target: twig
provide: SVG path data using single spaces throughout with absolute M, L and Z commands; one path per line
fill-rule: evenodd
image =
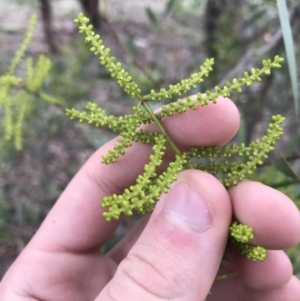
M 12 86 L 17 89 L 22 90 L 29 94 L 34 96 L 35 97 L 39 98 L 44 99 L 44 102 L 48 103 L 55 106 L 56 107 L 65 112 L 66 108 L 63 104 L 58 101 L 52 102 L 47 102 L 42 95 L 42 92 L 40 91 L 32 91 L 24 84 L 22 83 L 20 84 Z M 52 96 L 48 95 L 46 96 L 48 96 L 55 99 L 56 101 L 56 98 Z
M 286 157 L 283 158 L 287 161 L 292 161 L 300 159 L 300 154 L 296 154 Z M 267 160 L 264 162 L 263 163 L 263 164 L 258 166 L 258 167 L 262 167 L 272 165 L 274 164 L 274 159 L 272 160 Z M 276 158 L 275 161 L 277 160 Z

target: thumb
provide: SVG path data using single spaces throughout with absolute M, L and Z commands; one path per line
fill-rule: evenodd
M 152 301 L 156 300 L 191 301 L 205 300 L 211 287 L 219 267 L 227 240 L 228 228 L 231 218 L 231 208 L 229 196 L 226 190 L 218 180 L 207 173 L 195 170 L 188 170 L 180 173 L 177 180 L 166 195 L 162 196 L 155 209 L 147 225 L 137 241 L 126 257 L 120 264 L 115 275 L 98 296 L 97 301 L 128 301 L 135 300 Z

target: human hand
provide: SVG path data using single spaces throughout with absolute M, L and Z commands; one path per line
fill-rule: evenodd
M 196 170 L 188 170 L 181 172 L 167 195 L 162 196 L 151 216 L 145 216 L 127 236 L 107 254 L 101 254 L 99 250 L 116 229 L 119 221 L 105 222 L 99 204 L 101 197 L 114 193 L 121 193 L 125 187 L 132 185 L 138 174 L 142 172 L 151 152 L 149 145 L 135 144 L 113 165 L 99 165 L 100 157 L 115 145 L 114 139 L 97 151 L 87 162 L 69 184 L 33 238 L 8 271 L 0 284 L 0 301 L 7 301 L 88 301 L 159 300 L 188 301 L 205 300 L 217 273 L 227 240 L 228 230 L 232 215 L 239 221 L 253 227 L 255 236 L 253 243 L 272 249 L 264 262 L 251 262 L 237 254 L 231 255 L 226 271 L 236 271 L 238 276 L 216 283 L 208 300 L 241 301 L 300 301 L 300 282 L 292 273 L 292 265 L 283 250 L 300 242 L 300 214 L 294 203 L 280 192 L 256 182 L 244 181 L 227 191 L 212 175 Z M 229 99 L 220 99 L 216 105 L 212 104 L 163 120 L 169 134 L 182 149 L 193 146 L 226 144 L 235 134 L 239 124 L 239 115 L 235 106 Z

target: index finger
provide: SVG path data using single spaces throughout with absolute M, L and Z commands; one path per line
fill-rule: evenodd
M 84 252 L 101 246 L 112 234 L 118 225 L 118 221 L 106 222 L 102 216 L 104 209 L 100 208 L 101 197 L 114 193 L 121 193 L 125 188 L 134 183 L 138 175 L 142 173 L 144 165 L 148 162 L 152 146 L 139 143 L 133 143 L 132 147 L 128 148 L 125 155 L 118 158 L 116 163 L 108 165 L 100 164 L 101 156 L 111 149 L 116 142 L 116 138 L 106 144 L 93 154 L 72 180 L 56 203 L 30 244 L 38 248 L 55 251 Z M 162 121 L 167 132 L 179 148 L 195 146 L 208 146 L 225 144 L 236 134 L 239 124 L 239 114 L 235 105 L 227 98 L 219 97 L 217 104 L 209 104 L 203 107 L 199 106 L 195 111 L 189 110 L 183 114 L 165 118 Z M 153 124 L 145 127 L 152 128 Z

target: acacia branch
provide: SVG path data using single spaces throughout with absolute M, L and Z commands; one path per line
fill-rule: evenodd
M 63 104 L 59 102 L 56 98 L 50 95 L 46 95 L 48 96 L 56 100 L 54 101 L 56 102 L 49 102 L 45 100 L 42 94 L 43 94 L 43 92 L 36 90 L 38 91 L 33 91 L 28 88 L 24 83 L 19 83 L 21 84 L 13 85 L 13 87 L 17 89 L 22 90 L 28 94 L 29 94 L 33 96 L 44 100 L 44 102 L 46 102 L 56 107 L 65 112 L 66 108 Z M 44 93 L 45 95 L 47 94 L 45 93 Z
M 293 155 L 285 157 L 283 158 L 287 161 L 292 161 L 299 160 L 300 158 L 300 154 L 293 154 Z M 269 160 L 264 161 L 263 164 L 258 166 L 259 168 L 262 167 L 273 165 L 274 165 L 274 161 L 278 160 L 278 157 L 277 159 Z

